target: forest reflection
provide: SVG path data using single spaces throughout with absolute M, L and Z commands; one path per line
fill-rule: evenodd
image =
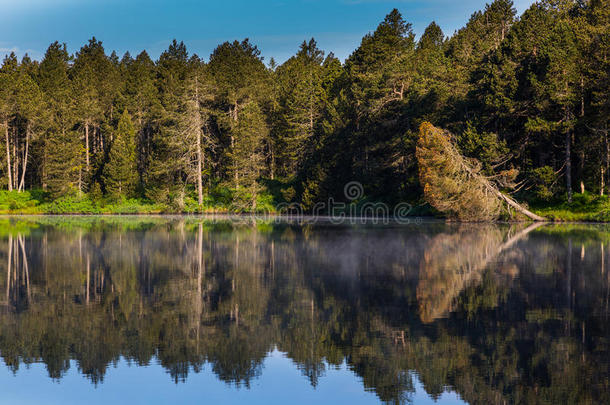
M 0 353 L 7 366 L 16 372 L 22 365 L 44 362 L 51 378 L 61 379 L 74 359 L 80 371 L 95 384 L 101 383 L 108 367 L 122 358 L 141 366 L 158 361 L 178 383 L 208 364 L 219 379 L 229 384 L 248 387 L 263 372 L 262 363 L 274 348 L 286 354 L 314 387 L 328 369 L 346 363 L 368 389 L 386 403 L 407 403 L 414 392 L 414 374 L 433 398 L 451 388 L 469 403 L 610 403 L 609 257 L 610 227 L 586 225 L 561 226 L 424 224 L 416 225 L 348 225 L 280 223 L 230 219 L 139 217 L 47 217 L 0 220 L 0 286 L 3 297 L 0 312 Z

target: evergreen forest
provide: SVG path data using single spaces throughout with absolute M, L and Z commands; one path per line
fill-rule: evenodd
M 310 211 L 317 202 L 329 200 L 346 201 L 344 185 L 355 180 L 363 185 L 363 195 L 351 203 L 381 202 L 393 205 L 408 201 L 426 210 L 416 156 L 420 124 L 429 122 L 452 133 L 458 150 L 466 159 L 476 159 L 483 173 L 512 173 L 511 193 L 535 209 L 571 212 L 583 207 L 609 213 L 610 144 L 607 133 L 610 116 L 610 0 L 540 0 L 519 16 L 511 0 L 496 0 L 472 14 L 466 25 L 455 33 L 444 33 L 434 21 L 417 37 L 406 17 L 394 9 L 368 33 L 345 62 L 319 47 L 313 38 L 295 47 L 296 53 L 282 64 L 263 58 L 257 46 L 248 39 L 220 44 L 207 58 L 189 52 L 184 43 L 175 39 L 156 61 L 146 53 L 117 55 L 93 37 L 73 55 L 63 43 L 53 42 L 40 61 L 9 54 L 0 68 L 0 185 L 0 210 L 4 212 L 251 212 L 271 209 L 281 203 L 295 203 Z

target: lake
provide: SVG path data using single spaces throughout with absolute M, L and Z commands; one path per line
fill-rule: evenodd
M 325 220 L 284 221 L 234 217 L 151 217 L 0 217 L 0 386 L 2 403 L 89 404 L 126 403 L 371 404 L 434 403 L 439 404 L 578 403 L 595 404 L 610 403 L 610 225 L 451 224 L 422 221 L 405 224 L 378 224 L 356 221 L 335 224 Z

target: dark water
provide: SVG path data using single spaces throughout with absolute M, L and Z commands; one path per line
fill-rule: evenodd
M 44 218 L 0 219 L 0 403 L 330 403 L 494 403 L 610 404 L 610 226 L 449 225 L 438 223 L 403 225 L 350 225 L 274 223 L 260 221 L 153 217 L 101 218 L 50 217 Z

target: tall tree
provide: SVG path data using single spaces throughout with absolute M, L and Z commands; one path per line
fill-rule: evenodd
M 159 91 L 156 85 L 156 65 L 144 50 L 133 59 L 128 55 L 122 59 L 124 83 L 120 104 L 125 108 L 132 112 L 134 123 L 137 131 L 138 161 L 138 172 L 142 184 L 147 178 L 153 145 L 153 135 L 158 128 L 161 115 L 161 106 L 159 98 Z
M 256 210 L 258 196 L 262 190 L 259 180 L 264 168 L 264 142 L 268 134 L 268 129 L 263 113 L 256 102 L 250 102 L 243 107 L 239 120 L 234 129 L 235 141 L 230 153 L 232 165 L 232 170 L 235 174 L 234 178 L 236 193 L 235 203 L 238 209 L 247 210 Z
M 198 204 L 202 205 L 204 196 L 203 177 L 206 161 L 206 155 L 215 143 L 212 137 L 210 125 L 210 112 L 209 103 L 214 99 L 213 86 L 205 65 L 196 56 L 189 61 L 189 72 L 187 76 L 181 116 L 181 126 L 187 148 L 185 169 L 189 176 L 194 179 L 197 190 Z
M 17 90 L 16 85 L 18 73 L 18 63 L 15 54 L 12 53 L 4 59 L 0 73 L 0 116 L 1 124 L 4 130 L 4 135 L 6 159 L 6 170 L 8 189 L 11 192 L 15 186 L 14 159 L 11 158 L 11 146 L 14 142 L 12 142 L 11 129 L 15 117 L 16 109 L 16 96 Z
M 104 179 L 107 192 L 114 197 L 134 196 L 136 189 L 138 178 L 137 172 L 136 149 L 136 131 L 129 113 L 126 109 L 121 116 L 110 147 L 108 162 L 104 168 Z
M 181 206 L 184 200 L 186 183 L 186 178 L 183 168 L 183 159 L 185 146 L 184 137 L 180 125 L 180 111 L 185 89 L 185 83 L 188 67 L 188 53 L 185 44 L 174 40 L 159 58 L 157 84 L 161 108 L 159 120 L 159 128 L 154 134 L 151 161 L 147 182 L 149 195 L 158 200 L 174 202 Z
M 44 95 L 32 75 L 35 74 L 30 65 L 28 60 L 25 56 L 20 67 L 17 82 L 17 111 L 23 126 L 23 135 L 20 140 L 22 144 L 20 160 L 21 164 L 21 170 L 19 181 L 15 180 L 18 191 L 24 190 L 26 183 L 26 176 L 28 169 L 29 158 L 31 153 L 30 146 L 38 140 L 38 136 L 43 129 L 48 119 L 48 112 L 44 106 Z
M 210 57 L 209 70 L 217 88 L 217 99 L 220 109 L 218 119 L 223 129 L 224 136 L 228 138 L 228 146 L 226 155 L 229 159 L 230 174 L 233 178 L 232 183 L 236 186 L 240 184 L 238 165 L 236 161 L 231 159 L 239 154 L 234 149 L 238 141 L 236 138 L 243 129 L 239 129 L 241 111 L 252 102 L 262 103 L 269 99 L 270 94 L 269 87 L 269 74 L 264 64 L 258 48 L 246 39 L 241 42 L 235 41 L 231 43 L 225 42 L 216 48 Z M 259 119 L 252 121 L 256 124 L 265 124 L 256 132 L 267 133 L 266 122 Z M 247 132 L 254 131 L 250 123 L 245 123 L 249 128 Z
M 283 131 L 279 142 L 282 147 L 282 153 L 283 173 L 289 176 L 294 176 L 309 152 L 307 148 L 312 146 L 314 134 L 319 128 L 319 122 L 323 112 L 323 87 L 322 89 L 324 52 L 317 48 L 316 40 L 312 39 L 308 42 L 303 42 L 297 54 L 286 62 L 278 69 L 277 73 L 281 88 L 280 100 L 282 111 L 281 115 Z
M 77 121 L 74 112 L 70 81 L 68 75 L 70 57 L 64 45 L 55 42 L 49 46 L 41 63 L 39 73 L 40 86 L 44 93 L 46 101 L 45 105 L 51 116 L 45 132 L 43 144 L 41 175 L 43 188 L 48 190 L 55 196 L 60 196 L 75 190 L 82 190 L 83 183 L 82 172 L 82 158 L 84 150 L 78 132 L 73 130 Z

